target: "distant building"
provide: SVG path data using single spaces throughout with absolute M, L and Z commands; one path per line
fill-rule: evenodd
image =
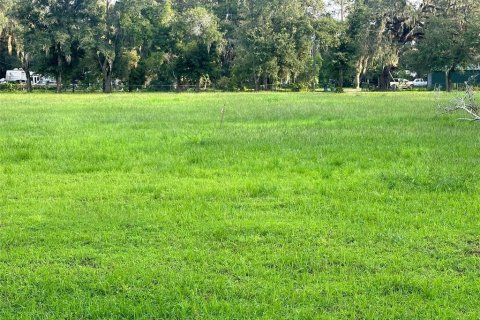
M 475 67 L 467 68 L 468 69 L 457 71 L 453 71 L 451 74 L 451 80 L 453 87 L 464 84 L 465 82 L 469 81 L 474 84 L 480 86 L 480 65 Z M 446 76 L 445 72 L 441 71 L 433 71 L 428 76 L 428 87 L 432 88 L 440 86 L 444 89 L 446 82 Z

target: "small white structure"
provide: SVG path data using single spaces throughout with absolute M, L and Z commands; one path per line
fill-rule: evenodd
M 27 81 L 27 77 L 26 73 L 23 69 L 19 69 L 15 69 L 6 71 L 6 81 L 9 82 L 23 83 Z M 37 82 L 40 78 L 39 76 L 32 72 L 30 72 L 30 76 L 33 84 Z

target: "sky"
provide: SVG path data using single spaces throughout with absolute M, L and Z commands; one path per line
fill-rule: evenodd
M 324 0 L 325 5 L 327 12 L 331 13 L 334 16 L 340 18 L 340 8 L 339 6 L 335 4 L 335 2 L 339 2 L 341 0 Z M 406 0 L 409 2 L 414 5 L 418 6 L 423 1 L 421 0 Z M 347 1 L 348 0 L 344 1 L 347 2 Z

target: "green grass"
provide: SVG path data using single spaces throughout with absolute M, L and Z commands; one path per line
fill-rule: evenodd
M 0 115 L 0 319 L 255 319 L 439 319 L 480 318 L 480 274 L 480 125 L 456 120 L 456 115 L 436 115 L 432 93 L 346 94 L 264 94 L 238 94 L 44 95 L 1 94 Z M 220 124 L 220 109 L 225 106 L 225 121 Z

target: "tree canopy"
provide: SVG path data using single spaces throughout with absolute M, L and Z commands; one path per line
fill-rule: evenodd
M 266 90 L 279 86 L 289 86 L 293 88 L 312 88 L 333 81 L 340 89 L 345 84 L 359 88 L 366 79 L 376 84 L 379 90 L 387 90 L 393 73 L 400 68 L 418 72 L 441 71 L 449 73 L 478 63 L 480 54 L 480 2 L 476 0 L 426 0 L 420 1 L 398 0 L 250 0 L 241 1 L 139 0 L 0 0 L 0 78 L 8 68 L 22 68 L 27 72 L 33 71 L 56 78 L 57 91 L 61 92 L 69 84 L 87 83 L 101 87 L 104 92 L 111 92 L 116 82 L 122 82 L 130 89 L 148 85 L 159 90 L 171 88 L 181 89 L 191 87 L 197 90 L 212 84 L 221 89 L 244 89 Z M 28 80 L 26 89 L 31 90 L 32 86 Z

